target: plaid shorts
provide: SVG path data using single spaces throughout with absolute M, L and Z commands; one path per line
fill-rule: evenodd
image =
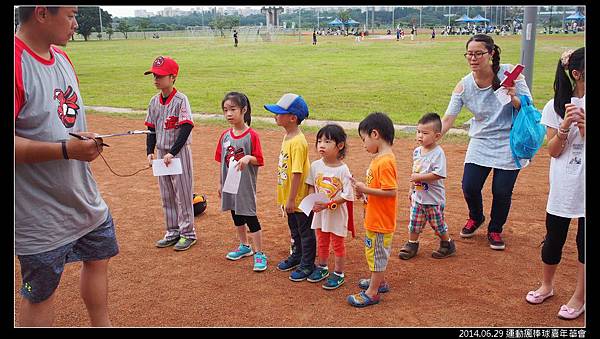
M 412 233 L 420 234 L 428 221 L 437 236 L 440 236 L 448 232 L 448 228 L 444 220 L 444 205 L 426 205 L 418 203 L 413 200 L 410 211 L 409 231 Z

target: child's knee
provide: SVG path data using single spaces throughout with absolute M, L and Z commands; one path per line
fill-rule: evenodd
M 346 253 L 345 243 L 344 240 L 346 238 L 334 235 L 333 236 L 333 243 L 334 253 L 336 257 L 344 257 Z

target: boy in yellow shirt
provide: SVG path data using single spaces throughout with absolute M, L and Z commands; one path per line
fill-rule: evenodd
M 359 124 L 358 131 L 367 152 L 375 155 L 369 166 L 366 177 L 366 183 L 353 180 L 353 185 L 356 191 L 356 197 L 362 196 L 365 202 L 365 253 L 371 273 L 370 279 L 363 279 L 359 280 L 359 287 L 364 291 L 348 296 L 347 300 L 352 306 L 363 307 L 379 303 L 380 299 L 380 294 L 389 291 L 389 287 L 385 280 L 384 274 L 391 251 L 392 239 L 396 226 L 397 178 L 396 160 L 392 150 L 392 146 L 394 139 L 394 126 L 392 121 L 385 113 L 375 112 L 370 114 Z
M 296 268 L 289 277 L 292 281 L 303 281 L 316 269 L 314 264 L 316 253 L 316 239 L 314 231 L 311 227 L 313 213 L 307 217 L 299 208 L 300 203 L 308 194 L 308 186 L 305 181 L 310 169 L 310 162 L 308 156 L 308 144 L 304 135 L 299 128 L 300 123 L 309 115 L 307 104 L 301 96 L 292 93 L 288 93 L 283 95 L 277 103 L 264 105 L 265 109 L 275 114 L 277 125 L 283 127 L 286 131 L 280 152 L 278 165 L 277 202 L 285 211 L 287 215 L 291 236 L 294 241 L 294 250 L 287 259 L 282 260 L 276 267 L 282 271 L 288 271 Z

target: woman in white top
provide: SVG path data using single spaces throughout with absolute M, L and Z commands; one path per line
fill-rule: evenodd
M 529 303 L 537 304 L 554 295 L 553 286 L 555 272 L 561 259 L 562 251 L 572 218 L 579 219 L 576 239 L 578 254 L 578 270 L 575 291 L 568 302 L 559 309 L 558 316 L 563 319 L 575 319 L 585 311 L 585 300 L 584 271 L 585 267 L 584 244 L 585 222 L 585 48 L 564 52 L 558 64 L 554 85 L 555 97 L 547 103 L 542 114 L 542 123 L 547 126 L 548 151 L 551 157 L 549 176 L 550 188 L 546 211 L 546 234 L 541 254 L 543 265 L 543 283 L 538 289 L 527 294 L 526 299 Z
M 520 95 L 532 97 L 523 76 L 519 75 L 513 87 L 502 88 L 511 98 L 510 102 L 501 103 L 494 92 L 500 88 L 501 81 L 506 78 L 505 72 L 514 68 L 509 64 L 500 64 L 500 47 L 495 44 L 492 38 L 484 34 L 476 34 L 467 41 L 465 57 L 472 72 L 463 78 L 456 86 L 442 121 L 442 134 L 446 133 L 452 126 L 463 105 L 474 115 L 469 130 L 470 140 L 465 158 L 462 182 L 462 190 L 469 209 L 469 217 L 460 234 L 463 238 L 473 237 L 474 233 L 484 222 L 482 189 L 489 174 L 493 169 L 492 193 L 493 197 L 487 236 L 491 249 L 502 250 L 506 247 L 501 235 L 509 213 L 513 190 L 519 171 L 511 152 L 509 137 L 512 124 L 513 109 L 517 111 L 521 108 Z M 521 162 L 522 168 L 529 164 L 526 160 Z

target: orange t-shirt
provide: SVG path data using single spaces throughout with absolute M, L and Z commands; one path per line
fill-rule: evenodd
M 393 233 L 396 228 L 396 210 L 397 194 L 392 197 L 387 197 L 372 195 L 368 195 L 365 205 L 365 228 L 371 231 L 381 233 Z M 369 188 L 384 189 L 397 189 L 397 169 L 395 156 L 391 153 L 376 157 L 372 160 L 367 171 L 366 183 Z

